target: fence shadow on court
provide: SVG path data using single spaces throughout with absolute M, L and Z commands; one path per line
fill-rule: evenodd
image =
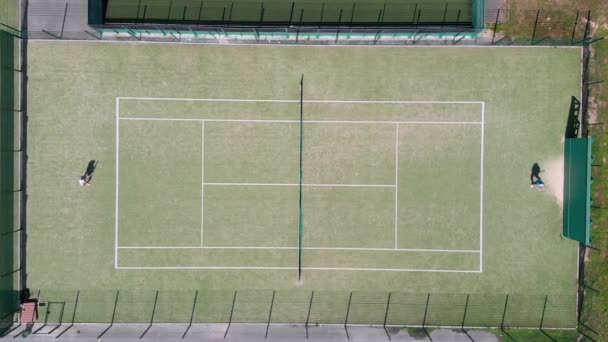
M 141 334 L 142 338 L 154 324 L 167 323 L 187 323 L 182 336 L 187 335 L 193 323 L 224 323 L 226 328 L 225 334 L 229 333 L 231 324 L 246 323 L 258 323 L 266 325 L 266 332 L 275 324 L 290 324 L 301 325 L 306 331 L 313 326 L 331 324 L 343 326 L 346 334 L 353 325 L 373 325 L 383 327 L 388 339 L 394 330 L 389 328 L 407 326 L 420 328 L 449 327 L 465 331 L 472 327 L 490 327 L 506 329 L 518 327 L 537 328 L 572 328 L 576 326 L 576 296 L 461 294 L 429 294 L 394 292 L 360 292 L 281 290 L 244 290 L 234 291 L 224 290 L 162 291 L 145 290 L 137 291 L 88 291 L 41 290 L 36 294 L 46 302 L 62 308 L 61 312 L 40 310 L 39 322 L 50 326 L 65 325 L 61 334 L 71 328 L 74 323 L 108 323 L 100 338 L 109 331 L 115 323 L 138 323 L 148 326 Z

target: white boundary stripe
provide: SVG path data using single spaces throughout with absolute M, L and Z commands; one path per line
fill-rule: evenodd
M 302 184 L 302 186 L 317 187 L 374 187 L 389 188 L 393 188 L 396 186 L 392 184 Z M 300 186 L 296 183 L 218 183 L 206 182 L 205 185 L 222 186 Z
M 119 99 L 124 100 L 156 101 L 180 101 L 203 102 L 243 102 L 276 103 L 299 103 L 300 99 L 245 99 L 223 98 L 173 98 L 151 97 L 119 97 Z M 481 104 L 482 101 L 415 101 L 389 100 L 303 100 L 303 103 L 341 103 L 364 104 Z
M 394 184 L 395 190 L 395 203 L 394 224 L 395 226 L 394 249 L 398 249 L 398 174 L 399 176 L 398 165 L 399 161 L 398 157 L 399 153 L 398 154 L 399 148 L 399 124 L 396 124 L 395 151 L 395 186 Z
M 252 250 L 298 250 L 298 247 L 265 246 L 184 246 L 120 246 L 119 249 L 229 249 Z M 401 249 L 389 248 L 366 248 L 344 247 L 303 247 L 304 250 L 326 250 L 349 251 L 392 251 L 415 252 L 430 252 L 453 253 L 479 253 L 479 250 L 460 250 L 438 249 L 409 249 L 405 248 Z
M 116 179 L 115 182 L 115 254 L 115 268 L 118 268 L 118 237 L 119 215 L 119 114 L 120 98 L 116 98 L 116 122 L 115 135 L 116 133 L 115 142 L 116 149 L 115 154 L 115 159 L 116 157 L 115 166 L 116 167 L 115 174 Z
M 414 269 L 371 268 L 305 267 L 301 269 L 316 270 L 374 271 L 429 272 L 470 273 L 482 273 L 483 233 L 483 160 L 485 113 L 485 102 L 481 101 L 344 101 L 306 100 L 310 103 L 352 103 L 393 104 L 405 104 L 409 103 L 420 104 L 428 103 L 432 104 L 443 103 L 441 104 L 459 103 L 481 104 L 482 116 L 481 121 L 463 121 L 459 122 L 445 121 L 340 121 L 318 120 L 304 121 L 308 123 L 327 123 L 396 124 L 398 129 L 398 124 L 476 124 L 481 125 L 481 171 L 480 194 L 480 250 L 452 250 L 377 248 L 328 248 L 304 247 L 304 249 L 329 250 L 355 250 L 431 252 L 480 253 L 480 265 L 479 270 L 448 270 Z M 298 120 L 275 120 L 193 119 L 149 118 L 120 118 L 120 100 L 148 100 L 201 101 L 244 102 L 292 102 L 296 103 L 300 100 L 258 100 L 236 99 L 198 99 L 163 98 L 116 97 L 116 198 L 115 205 L 115 269 L 246 269 L 275 270 L 290 270 L 299 269 L 295 267 L 219 266 L 164 266 L 118 267 L 118 249 L 125 249 L 179 248 L 242 249 L 298 249 L 294 247 L 221 247 L 217 246 L 209 247 L 200 246 L 168 247 L 118 247 L 119 195 L 119 126 L 120 120 L 161 121 L 197 121 L 203 123 L 203 131 L 205 121 L 230 122 L 279 122 L 298 123 Z M 204 177 L 202 184 L 233 185 L 270 185 L 261 183 L 204 183 Z M 354 186 L 342 184 L 304 184 L 310 186 Z M 391 187 L 396 189 L 396 185 L 353 185 L 356 186 Z M 277 185 L 293 185 L 291 184 L 273 184 Z M 201 242 L 202 240 L 202 227 L 201 229 Z
M 304 120 L 303 123 L 343 124 L 444 124 L 467 125 L 481 125 L 482 121 L 388 121 L 384 120 L 372 121 L 348 120 Z M 299 120 L 250 119 L 207 119 L 185 118 L 153 118 L 121 117 L 120 120 L 139 121 L 181 121 L 204 122 L 232 122 L 255 123 L 295 123 L 300 124 Z
M 297 267 L 276 267 L 254 266 L 138 266 L 132 267 L 129 266 L 125 267 L 118 267 L 118 269 L 146 270 L 153 269 L 175 270 L 186 269 L 199 269 L 222 270 L 237 270 L 241 269 L 258 270 L 297 270 Z M 349 268 L 347 267 L 343 268 L 321 267 L 302 267 L 303 270 L 318 270 L 341 271 L 377 271 L 400 272 L 433 272 L 456 273 L 480 273 L 480 270 L 450 270 L 428 269 L 405 269 L 383 268 Z
M 205 185 L 204 178 L 204 172 L 205 166 L 204 162 L 205 158 L 205 123 L 204 120 L 201 124 L 201 220 L 200 245 L 204 247 L 204 183 Z
M 479 237 L 480 241 L 479 254 L 479 272 L 483 272 L 483 202 L 484 180 L 484 142 L 485 120 L 485 102 L 482 102 L 482 111 L 481 139 L 481 143 L 480 170 L 480 230 Z

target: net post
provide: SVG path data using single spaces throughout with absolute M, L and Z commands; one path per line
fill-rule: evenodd
M 192 325 L 193 321 L 194 313 L 195 311 L 198 294 L 198 290 L 196 290 L 193 302 L 189 324 L 187 328 L 182 336 L 182 339 L 184 339 Z
M 233 315 L 235 303 L 237 295 L 237 291 L 235 289 L 234 293 L 232 305 L 230 314 L 229 319 L 228 325 L 224 335 L 224 339 L 225 339 L 228 333 L 230 328 Z

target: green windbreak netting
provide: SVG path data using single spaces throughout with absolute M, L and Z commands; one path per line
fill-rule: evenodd
M 483 4 L 483 0 L 430 0 L 426 1 L 412 0 L 391 0 L 387 1 L 373 0 L 354 1 L 350 0 L 332 0 L 284 1 L 278 0 L 264 1 L 242 0 L 236 1 L 220 0 L 106 0 L 105 23 L 162 23 L 205 24 L 266 25 L 289 25 L 360 26 L 419 25 L 462 25 L 471 26 L 473 18 L 473 1 Z M 100 11 L 95 6 L 93 10 Z
M 14 66 L 15 38 L 10 34 L 4 31 L 0 31 L 0 334 L 10 326 L 13 318 L 12 314 L 15 310 L 17 305 L 17 297 L 14 287 L 14 282 L 18 274 L 15 270 L 16 237 L 14 233 L 15 211 L 15 156 L 15 113 L 15 75 Z
M 587 244 L 590 244 L 590 217 L 591 195 L 591 166 L 592 158 L 591 154 L 592 138 L 574 138 L 572 139 L 567 139 L 565 144 L 564 189 L 563 228 L 563 235 L 574 240 Z

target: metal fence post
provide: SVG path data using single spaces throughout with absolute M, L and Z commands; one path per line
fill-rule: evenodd
M 544 329 L 543 328 L 543 326 L 545 314 L 548 298 L 548 294 L 547 296 L 546 294 L 545 299 L 542 312 L 541 319 L 539 327 L 540 330 Z
M 174 0 L 171 0 L 169 6 L 167 17 L 167 21 L 171 20 L 170 19 L 171 12 L 173 1 Z
M 305 325 L 306 333 L 306 337 L 308 340 L 308 327 L 310 316 L 312 306 L 314 298 L 314 289 L 311 294 L 311 300 L 310 298 L 309 308 Z
M 504 330 L 504 323 L 507 310 L 509 299 L 509 294 L 506 295 L 505 303 L 503 311 L 503 313 L 500 327 Z
M 390 304 L 390 303 L 392 292 L 389 292 L 387 301 L 385 315 L 383 325 L 384 330 L 390 342 L 391 339 L 392 341 L 392 339 L 386 327 L 386 326 L 388 315 Z
M 76 313 L 78 307 L 79 297 L 80 290 L 78 290 L 76 296 L 74 309 L 70 325 L 64 330 L 55 337 L 57 339 L 59 338 L 66 332 L 71 328 L 73 327 L 75 321 Z
M 500 8 L 497 11 L 495 23 L 493 31 L 492 39 L 491 44 L 492 46 L 494 43 L 494 41 L 497 29 L 498 21 L 499 20 Z
M 570 45 L 573 45 L 576 29 L 578 22 L 579 15 L 579 11 L 577 9 L 576 15 L 572 32 L 571 37 Z
M 187 328 L 182 336 L 182 339 L 184 339 L 190 328 L 192 324 L 196 306 L 198 294 L 198 290 L 196 290 L 192 307 L 191 315 L 188 327 Z
M 234 308 L 237 295 L 237 291 L 235 290 L 233 299 L 231 311 L 227 328 L 224 335 L 224 339 L 225 339 L 228 333 L 231 323 L 233 315 Z
M 418 5 L 416 2 L 412 17 L 411 24 L 414 24 L 416 16 L 417 9 L 417 5 Z
M 348 340 L 350 340 L 350 338 L 347 327 L 349 315 L 352 298 L 352 292 L 351 290 L 349 297 L 348 305 L 345 320 L 344 327 L 347 337 Z
M 112 316 L 110 326 L 109 326 L 96 338 L 100 339 L 113 325 L 115 317 L 117 306 L 118 301 L 119 297 L 119 290 L 117 290 L 116 293 L 115 302 L 114 304 Z
M 533 31 L 531 38 L 530 43 L 533 44 L 535 38 L 537 26 L 539 16 L 540 12 L 540 10 L 537 10 L 536 18 L 535 21 Z
M 292 22 L 294 10 L 295 4 L 295 2 L 292 2 L 292 4 L 291 8 L 289 22 L 288 24 L 290 27 Z
M 201 3 L 199 8 L 198 19 L 197 21 L 200 25 L 201 20 L 202 10 L 203 9 L 204 1 L 201 1 Z
M 426 328 L 426 321 L 430 299 L 430 293 L 428 293 L 426 302 L 424 315 L 422 325 L 422 327 L 426 334 L 432 342 L 432 339 Z
M 155 299 L 152 312 L 150 321 L 149 325 L 144 332 L 140 335 L 139 339 L 142 339 L 152 326 L 153 324 L 156 308 L 158 299 L 159 291 L 157 290 L 156 292 Z
M 69 3 L 67 2 L 66 1 L 64 13 L 62 26 L 60 36 L 62 40 L 63 37 L 64 29 L 67 15 L 68 7 Z
M 463 316 L 461 327 L 462 330 L 464 330 L 464 328 L 467 312 L 468 308 L 469 298 L 470 294 L 467 294 Z
M 267 338 L 269 330 L 269 325 L 270 325 L 273 308 L 275 296 L 276 290 L 273 290 L 271 303 L 269 313 L 266 330 L 265 337 L 266 338 Z

